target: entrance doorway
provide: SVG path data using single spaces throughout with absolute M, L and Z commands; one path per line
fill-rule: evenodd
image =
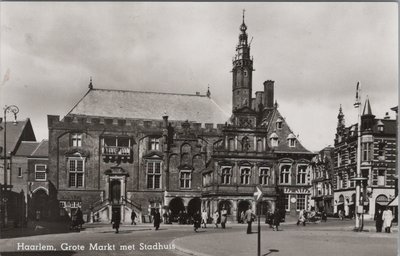
M 31 219 L 37 220 L 38 221 L 43 219 L 47 219 L 49 216 L 49 197 L 44 189 L 39 189 L 33 193 L 31 204 L 30 215 Z
M 117 179 L 115 179 L 111 181 L 110 186 L 111 187 L 110 192 L 111 193 L 110 196 L 112 204 L 115 205 L 120 204 L 121 194 L 121 181 Z

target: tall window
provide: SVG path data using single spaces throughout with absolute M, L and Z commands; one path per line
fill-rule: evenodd
M 355 181 L 351 179 L 355 178 L 355 171 L 354 170 L 350 170 L 350 186 L 351 188 L 355 187 Z
M 150 150 L 160 150 L 160 142 L 159 138 L 150 138 Z
M 263 167 L 259 169 L 259 184 L 264 185 L 269 185 L 270 169 L 270 168 Z
M 35 167 L 35 180 L 38 181 L 46 181 L 47 177 L 46 172 L 46 167 L 48 166 L 41 164 L 36 164 Z M 22 174 L 21 175 L 22 177 Z
M 306 207 L 305 208 L 306 204 L 306 195 L 297 195 L 296 209 L 299 210 L 305 209 Z
M 283 165 L 282 167 L 281 165 L 280 172 L 280 183 L 283 184 L 289 184 L 290 182 L 290 172 L 291 166 L 289 165 Z
M 18 167 L 18 177 L 22 177 L 22 168 L 20 167 Z
M 296 183 L 299 184 L 306 184 L 307 180 L 307 166 L 305 165 L 299 165 L 297 168 L 297 174 Z
M 232 168 L 230 167 L 223 167 L 221 173 L 221 184 L 230 184 L 231 182 L 231 174 L 232 176 L 231 172 Z
M 181 170 L 180 175 L 180 186 L 181 188 L 190 189 L 191 187 L 191 170 Z
M 366 142 L 362 144 L 362 161 L 371 161 L 372 159 L 371 160 L 372 150 L 372 143 L 368 142 Z
M 235 149 L 235 140 L 232 138 L 228 140 L 228 143 L 229 151 L 234 151 Z
M 147 162 L 147 188 L 152 189 L 160 189 L 161 187 L 161 162 L 159 161 L 151 161 Z
M 74 147 L 81 147 L 82 145 L 82 134 L 80 133 L 72 133 L 71 136 L 71 145 Z
M 263 143 L 261 139 L 258 139 L 257 142 L 257 152 L 262 152 L 263 148 Z
M 273 147 L 277 147 L 278 145 L 278 138 L 271 138 L 271 146 Z
M 385 160 L 385 143 L 381 142 L 383 143 L 379 143 L 378 148 L 378 160 Z
M 68 162 L 69 182 L 69 187 L 83 187 L 84 185 L 84 160 L 80 158 L 70 158 L 69 160 L 68 158 Z
M 250 168 L 248 167 L 244 167 L 246 168 L 241 168 L 240 171 L 241 172 L 240 175 L 240 183 L 243 184 L 247 185 L 250 184 Z

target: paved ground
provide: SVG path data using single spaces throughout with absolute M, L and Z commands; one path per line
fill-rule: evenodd
M 392 234 L 382 233 L 376 233 L 371 221 L 365 229 L 370 231 L 357 233 L 352 231 L 353 223 L 349 221 L 344 222 L 312 224 L 305 227 L 293 225 L 282 225 L 282 231 L 275 231 L 265 226 L 262 227 L 261 236 L 261 255 L 282 256 L 292 256 L 290 255 L 303 256 L 324 255 L 329 256 L 346 255 L 359 256 L 369 255 L 390 256 L 397 255 L 397 242 L 398 234 L 397 229 Z M 204 256 L 208 255 L 223 256 L 228 256 L 233 255 L 238 256 L 257 255 L 257 234 L 253 228 L 253 234 L 249 235 L 245 234 L 245 229 L 243 226 L 242 230 L 225 233 L 215 233 L 208 230 L 202 233 L 178 239 L 174 241 L 177 249 L 192 255 Z
M 79 233 L 62 233 L 0 239 L 0 256 L 65 256 L 88 255 L 92 256 L 113 255 L 165 256 L 184 255 L 211 255 L 222 256 L 229 255 L 238 256 L 243 255 L 256 256 L 256 249 L 257 233 L 249 235 L 245 234 L 246 225 L 237 224 L 228 226 L 226 230 L 212 228 L 202 229 L 198 233 L 194 232 L 191 226 L 183 225 L 162 225 L 160 231 L 154 231 L 151 225 L 145 224 L 135 226 L 123 225 L 119 234 L 115 234 L 109 225 L 85 225 L 86 229 Z M 312 256 L 319 255 L 396 255 L 397 246 L 396 241 L 398 232 L 396 227 L 394 233 L 388 234 L 382 233 L 378 234 L 374 232 L 373 222 L 366 223 L 366 229 L 371 232 L 356 233 L 351 230 L 355 221 L 344 221 L 330 220 L 326 223 L 312 224 L 303 227 L 290 223 L 282 224 L 283 231 L 275 232 L 263 223 L 262 228 L 262 255 Z M 42 244 L 52 246 L 51 251 L 31 249 L 27 250 L 18 250 L 18 243 L 30 246 Z M 97 242 L 97 247 L 90 251 L 90 246 L 95 247 Z M 73 246 L 65 249 L 65 244 Z M 159 249 L 160 245 L 168 247 Z M 254 224 L 252 231 L 256 231 Z M 110 246 L 116 249 L 111 250 Z M 132 248 L 127 248 L 130 244 Z

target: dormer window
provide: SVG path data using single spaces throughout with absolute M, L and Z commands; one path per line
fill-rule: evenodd
M 382 121 L 380 119 L 377 124 L 378 130 L 378 132 L 383 132 L 384 130 L 384 125 Z
M 279 117 L 276 122 L 276 129 L 282 129 L 282 126 L 283 120 Z
M 289 135 L 287 139 L 288 141 L 289 147 L 295 147 L 296 145 L 296 138 L 294 134 L 293 133 Z
M 274 131 L 269 138 L 271 143 L 271 147 L 277 147 L 279 143 L 279 139 L 278 141 L 279 137 L 278 136 Z

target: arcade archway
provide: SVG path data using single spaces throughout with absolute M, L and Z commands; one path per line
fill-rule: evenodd
M 178 220 L 179 213 L 182 212 L 182 214 L 185 210 L 184 203 L 183 204 L 183 199 L 179 197 L 176 197 L 172 199 L 169 204 L 169 208 L 171 216 L 170 215 L 171 221 L 175 221 L 174 222 Z

